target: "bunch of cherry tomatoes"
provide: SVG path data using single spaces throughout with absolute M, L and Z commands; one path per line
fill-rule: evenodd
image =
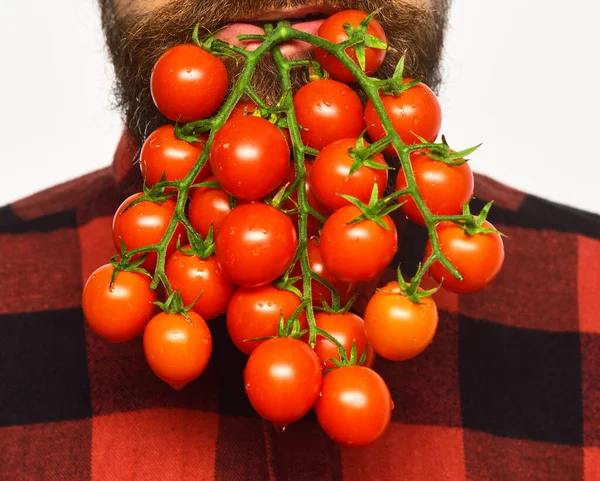
M 389 360 L 407 360 L 421 353 L 432 341 L 439 321 L 433 298 L 420 290 L 409 296 L 403 278 L 374 292 L 362 318 L 350 310 L 358 288 L 381 275 L 397 253 L 398 233 L 388 213 L 399 207 L 411 221 L 425 225 L 424 215 L 411 195 L 385 196 L 390 166 L 382 151 L 391 159 L 399 155 L 391 145 L 383 145 L 379 152 L 370 152 L 365 132 L 373 143 L 388 136 L 371 99 L 364 105 L 349 84 L 357 79 L 335 56 L 318 47 L 314 56 L 331 78 L 320 78 L 304 85 L 293 95 L 294 118 L 249 101 L 239 102 L 210 133 L 183 134 L 179 124 L 210 118 L 224 101 L 228 90 L 227 69 L 217 56 L 193 43 L 170 48 L 156 63 L 151 77 L 151 92 L 157 108 L 172 122 L 151 133 L 141 149 L 140 165 L 145 181 L 145 190 L 126 199 L 113 217 L 113 239 L 119 254 L 92 274 L 83 292 L 83 309 L 90 327 L 104 340 L 125 343 L 142 334 L 145 357 L 157 376 L 179 390 L 202 374 L 211 358 L 212 340 L 207 323 L 225 313 L 228 332 L 235 346 L 249 356 L 244 373 L 247 396 L 258 414 L 281 428 L 301 418 L 314 406 L 318 421 L 329 436 L 343 445 L 369 446 L 385 432 L 394 406 L 387 385 L 372 368 L 376 353 Z M 504 256 L 501 237 L 487 221 L 467 223 L 445 221 L 435 227 L 441 250 L 463 276 L 455 279 L 439 261 L 432 264 L 428 272 L 451 292 L 470 293 L 486 287 L 499 272 Z M 460 217 L 473 192 L 473 175 L 467 162 L 445 162 L 425 150 L 412 152 L 410 160 L 417 188 L 431 215 Z M 402 78 L 400 92 L 378 92 L 388 117 L 404 145 L 435 142 L 441 129 L 441 109 L 433 92 L 424 83 Z M 376 19 L 360 11 L 343 11 L 323 22 L 318 35 L 336 45 L 358 31 L 364 40 L 345 52 L 369 77 L 380 67 L 385 55 L 385 34 Z M 396 189 L 402 192 L 410 183 L 402 170 L 397 176 Z M 303 166 L 290 161 L 291 150 L 305 154 Z M 297 126 L 302 145 L 294 141 L 293 125 Z M 429 243 L 428 255 L 436 248 Z

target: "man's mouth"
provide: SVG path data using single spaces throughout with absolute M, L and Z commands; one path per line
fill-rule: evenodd
M 264 24 L 269 23 L 275 23 L 281 20 L 287 20 L 291 22 L 293 27 L 301 31 L 311 34 L 316 35 L 323 21 L 338 10 L 330 7 L 315 5 L 309 5 L 296 8 L 268 11 L 251 18 L 241 18 L 226 26 L 216 34 L 216 38 L 249 50 L 255 50 L 261 42 L 253 40 L 238 41 L 237 35 L 264 35 Z M 293 40 L 281 44 L 280 48 L 284 57 L 296 59 L 308 57 L 314 47 L 302 41 Z

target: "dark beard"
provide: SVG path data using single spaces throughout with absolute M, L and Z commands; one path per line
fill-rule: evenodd
M 227 0 L 218 1 L 177 0 L 146 14 L 128 14 L 118 17 L 112 5 L 112 0 L 100 0 L 103 26 L 116 75 L 115 95 L 117 104 L 123 114 L 125 123 L 138 145 L 155 129 L 169 121 L 157 111 L 150 94 L 150 76 L 153 65 L 161 54 L 173 45 L 190 42 L 194 26 L 199 23 L 206 35 L 217 30 L 235 18 L 252 17 L 266 10 L 302 5 L 309 2 L 301 0 L 292 2 L 284 0 Z M 447 0 L 435 0 L 433 10 L 388 0 L 327 0 L 320 3 L 339 9 L 356 9 L 370 12 L 382 7 L 382 11 L 377 16 L 387 35 L 389 45 L 396 50 L 387 54 L 385 62 L 376 75 L 381 78 L 390 77 L 402 52 L 406 52 L 404 77 L 422 75 L 425 83 L 436 90 L 440 81 L 439 65 L 447 16 Z M 280 95 L 279 75 L 271 58 L 266 56 L 253 75 L 252 85 L 257 93 L 270 104 L 276 103 Z M 227 67 L 232 83 L 238 79 L 243 67 L 243 60 L 221 57 Z M 295 90 L 308 80 L 303 69 L 293 69 L 292 81 Z

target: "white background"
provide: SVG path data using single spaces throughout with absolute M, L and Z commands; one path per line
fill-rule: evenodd
M 597 187 L 600 158 L 600 148 L 597 144 L 600 106 L 597 48 L 600 44 L 600 31 L 596 23 L 600 10 L 598 0 L 572 0 L 568 3 L 544 0 L 454 0 L 444 62 L 445 80 L 441 98 L 444 114 L 444 131 L 454 147 L 461 148 L 483 141 L 484 145 L 472 158 L 472 167 L 509 185 L 566 204 L 600 213 Z M 111 107 L 111 70 L 104 51 L 96 0 L 30 0 L 0 2 L 0 149 L 1 174 L 0 206 L 47 187 L 108 165 L 121 131 L 120 117 Z

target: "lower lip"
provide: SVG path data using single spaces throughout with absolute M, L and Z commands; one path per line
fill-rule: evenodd
M 264 35 L 264 28 L 255 25 L 244 23 L 235 23 L 227 26 L 216 34 L 216 38 L 236 46 L 242 47 L 247 50 L 255 50 L 259 46 L 261 42 L 256 40 L 249 40 L 239 41 L 237 35 Z M 281 44 L 280 48 L 284 57 L 290 59 L 296 59 L 306 57 L 314 48 L 311 44 L 297 40 L 291 40 Z M 324 20 L 313 20 L 315 21 L 304 22 L 293 24 L 293 28 L 306 33 L 316 35 L 320 27 Z

